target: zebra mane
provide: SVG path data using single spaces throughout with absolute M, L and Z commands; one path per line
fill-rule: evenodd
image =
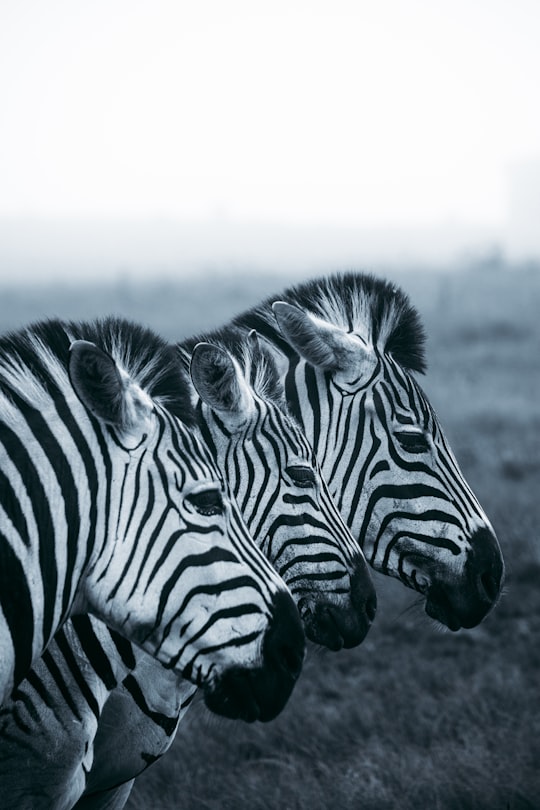
M 77 322 L 54 319 L 41 321 L 0 337 L 0 409 L 8 408 L 14 398 L 36 407 L 44 407 L 60 394 L 65 395 L 71 388 L 68 375 L 69 349 L 72 342 L 79 339 L 90 341 L 111 355 L 117 364 L 153 399 L 188 425 L 195 423 L 187 376 L 180 364 L 175 349 L 149 329 L 121 318 L 109 317 L 88 322 Z
M 291 347 L 281 336 L 271 308 L 273 302 L 281 300 L 297 306 L 350 332 L 358 332 L 381 350 L 391 355 L 405 369 L 422 373 L 426 370 L 424 347 L 426 337 L 419 315 L 404 292 L 393 284 L 369 274 L 346 271 L 290 287 L 283 292 L 266 299 L 262 303 L 234 318 L 232 323 L 242 328 L 254 328 L 280 346 L 284 354 L 291 355 Z
M 196 344 L 200 342 L 207 342 L 226 350 L 237 361 L 245 381 L 260 398 L 271 401 L 283 410 L 286 409 L 283 387 L 280 380 L 276 364 L 272 355 L 262 342 L 251 339 L 248 333 L 233 326 L 226 326 L 210 332 L 185 339 L 178 346 L 180 351 L 191 355 Z

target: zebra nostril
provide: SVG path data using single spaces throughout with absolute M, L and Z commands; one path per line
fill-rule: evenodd
M 500 585 L 496 578 L 490 572 L 486 572 L 481 575 L 480 580 L 481 585 L 487 597 L 490 602 L 495 602 L 499 593 Z
M 297 607 L 301 618 L 304 623 L 313 616 L 313 610 L 312 606 L 310 602 L 307 598 L 302 598 L 297 602 Z
M 494 606 L 498 598 L 504 577 L 504 564 L 501 552 L 495 535 L 490 528 L 483 527 L 475 531 L 469 540 L 471 548 L 466 563 L 466 568 L 469 583 L 474 587 L 474 592 L 484 605 Z
M 376 615 L 377 605 L 377 598 L 374 593 L 373 596 L 369 597 L 366 603 L 366 609 L 365 607 L 366 614 L 370 622 L 374 621 Z
M 303 655 L 300 655 L 297 649 L 287 644 L 283 644 L 280 650 L 276 651 L 276 656 L 280 661 L 282 669 L 290 674 L 290 675 L 295 681 L 300 674 L 303 664 Z
M 296 680 L 302 668 L 305 650 L 305 636 L 298 611 L 290 595 L 280 591 L 274 598 L 274 614 L 270 627 L 265 636 L 264 647 L 264 656 L 267 662 L 273 666 L 274 670 L 288 675 L 291 679 Z

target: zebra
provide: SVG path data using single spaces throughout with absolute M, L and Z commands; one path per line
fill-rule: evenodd
M 239 332 L 213 344 L 200 342 L 189 352 L 179 348 L 185 366 L 190 362 L 194 388 L 198 395 L 195 409 L 204 440 L 225 473 L 251 533 L 288 585 L 298 605 L 309 638 L 332 649 L 354 646 L 363 640 L 375 613 L 375 594 L 362 553 L 348 531 L 327 491 L 311 447 L 286 412 L 282 390 L 271 354 L 258 344 L 256 336 Z M 137 650 L 132 650 L 130 671 L 125 667 L 126 652 L 118 654 L 119 638 L 93 617 L 76 617 L 56 636 L 46 658 L 34 667 L 32 680 L 22 685 L 17 701 L 8 708 L 5 719 L 10 738 L 0 749 L 0 754 L 20 762 L 20 752 L 32 746 L 36 754 L 28 761 L 28 771 L 17 771 L 15 788 L 41 778 L 43 752 L 54 750 L 43 790 L 50 784 L 49 772 L 53 771 L 57 805 L 48 796 L 48 807 L 71 807 L 86 779 L 87 795 L 76 807 L 123 807 L 135 775 L 169 748 L 179 721 L 193 697 L 194 688 Z M 60 670 L 64 680 L 60 689 L 53 673 Z M 93 737 L 96 733 L 95 755 L 92 763 Z M 0 768 L 0 792 L 3 780 Z
M 425 333 L 418 314 L 403 291 L 389 281 L 358 272 L 345 272 L 295 285 L 233 318 L 230 326 L 248 331 L 255 328 L 276 359 L 284 383 L 288 405 L 314 449 L 331 493 L 371 567 L 421 594 L 427 615 L 453 631 L 478 625 L 498 601 L 504 579 L 504 562 L 494 530 L 461 472 L 436 415 L 414 374 L 425 373 Z
M 355 646 L 364 639 L 376 612 L 376 596 L 362 551 L 353 539 L 331 497 L 312 448 L 295 422 L 289 416 L 273 358 L 267 350 L 261 348 L 254 329 L 246 336 L 239 330 L 230 330 L 222 336 L 212 333 L 212 344 L 196 337 L 178 348 L 186 363 L 190 362 L 191 377 L 198 396 L 196 407 L 204 439 L 227 476 L 245 521 L 260 548 L 289 587 L 299 609 L 307 638 L 332 650 Z
M 2 481 L 0 507 L 0 667 L 2 702 L 14 692 L 70 614 L 92 613 L 161 662 L 165 667 L 202 687 L 210 707 L 229 716 L 272 717 L 282 709 L 300 672 L 304 651 L 304 633 L 290 592 L 254 544 L 210 454 L 195 431 L 189 390 L 178 359 L 166 344 L 149 331 L 116 318 L 98 322 L 78 324 L 56 320 L 38 323 L 0 338 L 0 474 Z
M 428 615 L 453 630 L 476 626 L 498 601 L 504 575 L 504 564 L 495 534 L 486 516 L 461 473 L 436 416 L 414 375 L 425 371 L 424 342 L 426 337 L 418 315 L 404 292 L 391 283 L 363 273 L 339 273 L 292 287 L 235 317 L 230 324 L 203 337 L 208 342 L 242 331 L 256 330 L 275 359 L 285 387 L 288 405 L 311 443 L 339 509 L 364 550 L 368 562 L 381 573 L 392 576 L 422 595 Z M 104 722 L 96 737 L 96 752 L 108 751 L 105 737 L 113 724 Z M 77 807 L 82 810 L 106 807 L 87 796 Z M 189 351 L 200 337 L 195 337 L 183 343 Z
M 273 355 L 285 388 L 288 405 L 311 443 L 339 509 L 364 550 L 368 562 L 381 573 L 392 576 L 422 595 L 428 615 L 455 631 L 477 625 L 497 603 L 504 576 L 504 563 L 493 529 L 461 473 L 436 416 L 414 375 L 425 371 L 424 342 L 426 337 L 418 315 L 404 292 L 391 283 L 363 273 L 340 273 L 292 287 L 235 317 L 229 324 L 204 336 L 205 341 L 236 339 L 238 329 L 246 333 L 256 329 L 264 346 Z M 101 772 L 102 753 L 110 750 L 111 732 L 119 715 L 112 713 L 112 721 L 103 723 L 97 733 L 95 776 Z M 76 806 L 81 810 L 106 807 L 89 795 Z M 183 342 L 184 349 L 193 350 L 201 335 Z M 102 718 L 107 721 L 107 704 Z

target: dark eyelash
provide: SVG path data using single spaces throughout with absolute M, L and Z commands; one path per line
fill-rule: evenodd
M 286 471 L 295 484 L 302 487 L 309 487 L 314 485 L 316 481 L 316 477 L 314 472 L 311 468 L 297 465 L 286 467 Z
M 219 490 L 213 490 L 207 490 L 187 496 L 187 500 L 191 503 L 198 512 L 206 516 L 210 516 L 222 513 L 224 508 L 222 496 Z
M 394 435 L 404 450 L 410 453 L 423 453 L 429 451 L 429 442 L 424 434 L 410 431 L 396 431 Z

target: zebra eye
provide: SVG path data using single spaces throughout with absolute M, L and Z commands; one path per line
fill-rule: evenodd
M 396 431 L 394 435 L 404 450 L 410 453 L 416 454 L 428 452 L 430 448 L 429 442 L 423 433 L 412 431 Z
M 295 465 L 286 468 L 286 471 L 295 484 L 301 487 L 312 487 L 316 482 L 315 472 L 310 467 Z
M 222 495 L 219 489 L 213 488 L 190 494 L 185 498 L 196 510 L 196 511 L 205 516 L 211 516 L 223 513 L 224 507 Z

